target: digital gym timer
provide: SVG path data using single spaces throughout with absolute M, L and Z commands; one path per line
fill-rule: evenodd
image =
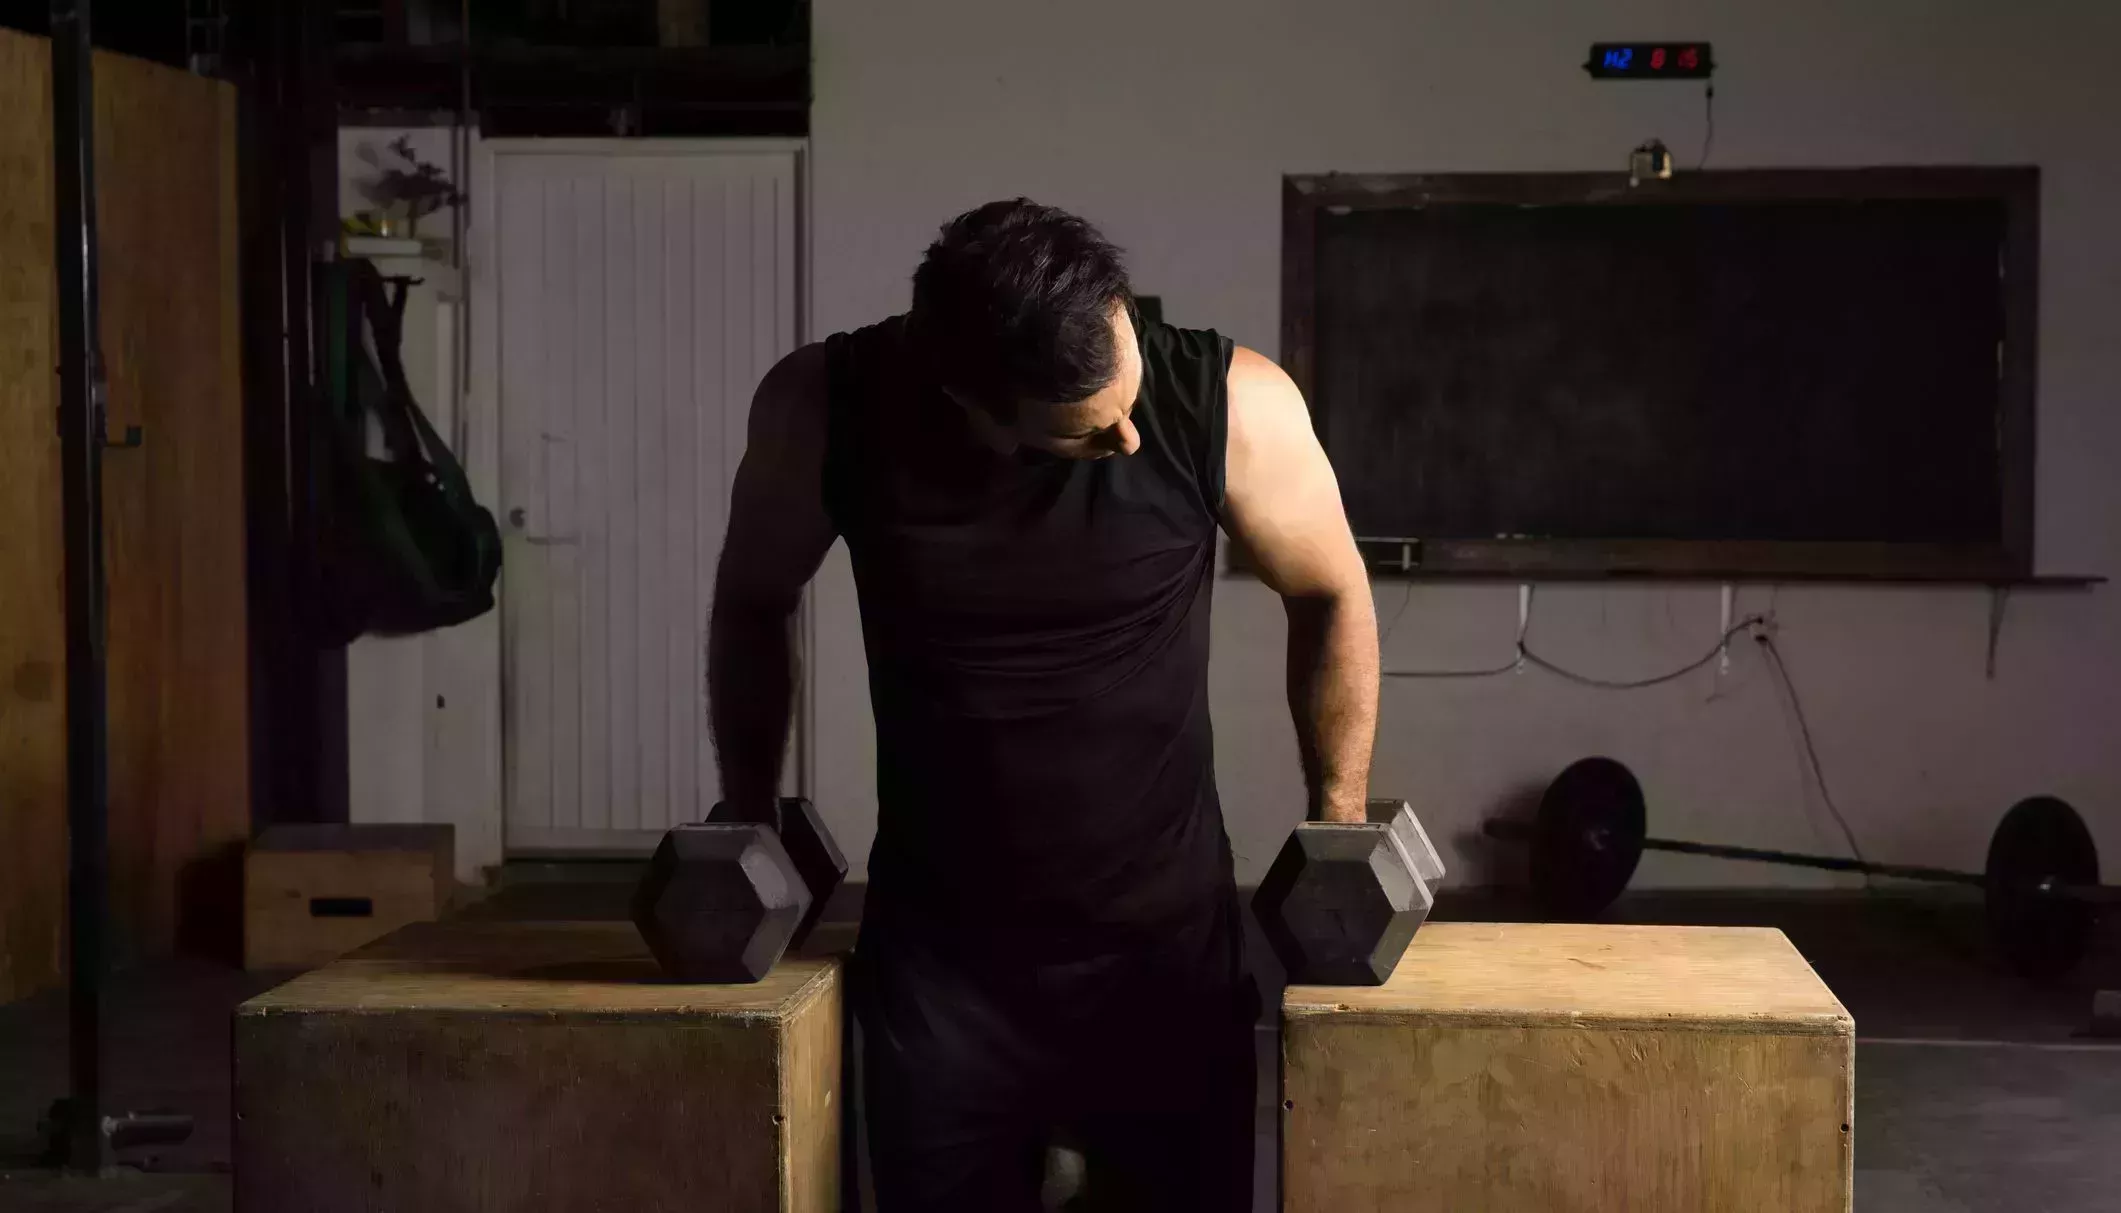
M 1595 79 L 1705 79 L 1711 77 L 1713 66 L 1710 44 L 1705 42 L 1603 42 L 1592 44 L 1585 69 Z

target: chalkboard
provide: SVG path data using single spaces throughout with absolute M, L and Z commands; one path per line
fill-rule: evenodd
M 1313 227 L 1307 389 L 1357 535 L 1428 540 L 1655 541 L 1771 551 L 1777 545 L 1941 548 L 2002 554 L 2011 524 L 2003 436 L 2009 206 L 2003 197 L 1926 197 L 1586 201 L 1547 205 L 1481 201 L 1318 209 Z

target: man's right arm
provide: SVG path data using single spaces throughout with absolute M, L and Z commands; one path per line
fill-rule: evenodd
M 722 797 L 746 816 L 766 821 L 775 802 L 791 724 L 798 666 L 795 621 L 803 590 L 820 565 L 836 534 L 825 505 L 823 481 L 827 397 L 824 348 L 813 344 L 788 355 L 769 372 L 756 391 L 749 418 L 746 449 L 734 480 L 728 525 L 717 570 L 708 640 L 708 686 L 712 736 L 720 771 Z

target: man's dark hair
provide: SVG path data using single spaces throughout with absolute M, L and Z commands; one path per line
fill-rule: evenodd
M 1021 399 L 1065 403 L 1083 400 L 1108 384 L 1118 372 L 1119 359 L 1110 324 L 1112 306 L 1132 299 L 1122 253 L 1083 218 L 1019 198 L 988 203 L 948 222 L 915 273 L 910 328 L 948 387 L 1007 422 Z

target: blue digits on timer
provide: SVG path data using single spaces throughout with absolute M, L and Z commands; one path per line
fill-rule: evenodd
M 1633 52 L 1631 48 L 1619 48 L 1605 51 L 1603 66 L 1609 69 L 1622 70 L 1629 70 Z

